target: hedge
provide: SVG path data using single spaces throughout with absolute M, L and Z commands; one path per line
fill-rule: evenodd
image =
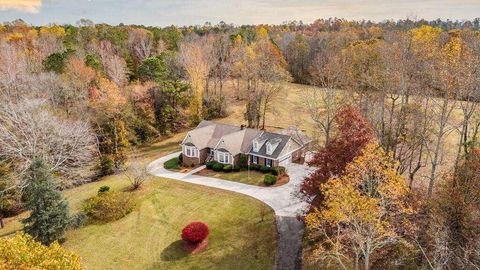
M 209 161 L 208 163 L 207 161 L 206 168 L 211 170 L 215 164 L 218 164 L 218 162 L 214 161 Z
M 271 172 L 271 168 L 267 166 L 261 166 L 260 168 L 260 172 L 265 173 L 263 174 L 269 173 Z
M 233 169 L 232 165 L 226 165 L 223 167 L 223 171 L 229 173 L 227 172 L 231 172 Z
M 217 163 L 213 165 L 212 168 L 214 171 L 218 172 L 222 171 L 224 166 L 222 165 L 224 164 Z

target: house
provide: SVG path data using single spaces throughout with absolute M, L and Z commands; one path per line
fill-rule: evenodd
M 246 155 L 248 163 L 271 167 L 280 166 L 284 166 L 291 162 L 304 163 L 305 154 L 312 142 L 304 133 L 293 127 L 275 132 L 269 132 L 260 130 L 225 124 L 221 124 L 209 121 L 202 121 L 196 128 L 188 132 L 181 144 L 182 148 L 182 161 L 185 166 L 196 166 L 212 160 L 225 164 L 239 165 L 241 154 Z

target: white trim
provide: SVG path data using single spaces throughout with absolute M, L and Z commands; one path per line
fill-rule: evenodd
M 254 153 L 250 152 L 246 154 L 248 155 L 251 155 L 274 160 L 278 160 L 292 154 L 294 152 L 299 150 L 303 148 L 305 146 L 301 146 L 303 147 L 300 147 L 285 154 L 277 158 L 270 157 L 261 155 Z
M 199 158 L 199 150 L 194 146 L 182 145 L 182 154 L 186 155 L 184 156 L 195 158 Z
M 215 160 L 220 163 L 225 164 L 232 164 L 233 166 L 233 157 L 229 152 L 215 151 Z M 220 158 L 221 157 L 223 158 Z

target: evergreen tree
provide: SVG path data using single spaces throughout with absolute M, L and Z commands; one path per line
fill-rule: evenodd
M 68 203 L 62 199 L 60 192 L 56 189 L 57 187 L 52 178 L 52 176 L 44 162 L 40 160 L 35 160 L 31 166 L 25 180 L 28 185 L 26 189 L 27 200 L 26 204 L 26 208 L 31 211 L 31 215 L 22 221 L 25 225 L 24 231 L 43 244 L 48 245 L 57 240 L 61 240 L 69 224 L 68 207 Z

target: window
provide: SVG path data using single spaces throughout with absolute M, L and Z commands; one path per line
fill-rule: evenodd
M 269 143 L 267 143 L 266 146 L 266 151 L 268 155 L 272 154 L 272 145 Z
M 192 146 L 183 146 L 183 153 L 188 157 L 198 157 L 198 151 L 196 147 Z
M 253 143 L 253 150 L 256 152 L 260 151 L 259 150 L 258 143 L 259 142 L 255 141 Z
M 217 152 L 217 161 L 224 164 L 231 164 L 232 159 L 230 154 L 229 153 L 221 152 Z
M 273 161 L 272 159 L 266 159 L 266 166 L 268 167 L 272 167 Z
M 251 162 L 254 164 L 258 164 L 258 156 L 253 156 L 252 154 L 251 158 Z

